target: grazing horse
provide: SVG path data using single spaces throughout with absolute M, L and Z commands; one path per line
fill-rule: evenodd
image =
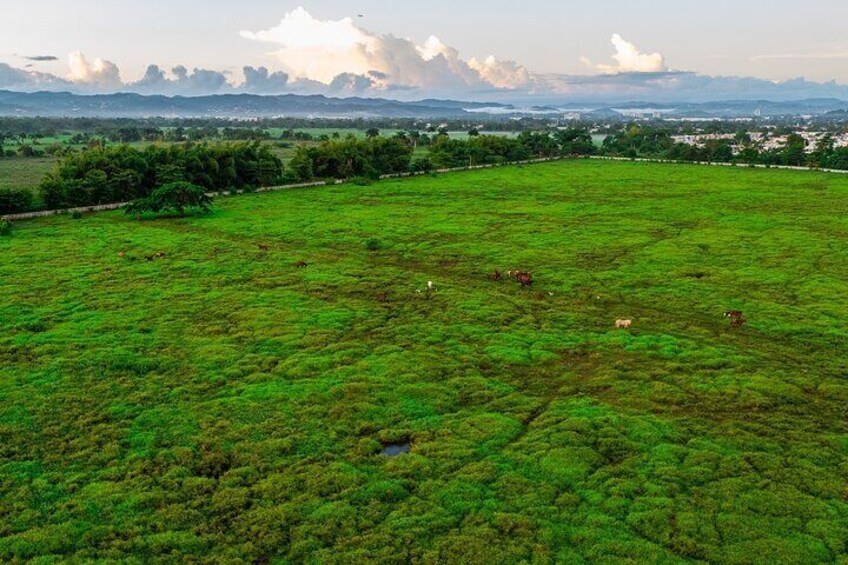
M 520 283 L 522 287 L 529 287 L 533 285 L 533 278 L 531 274 L 527 272 L 517 271 L 510 271 L 508 275 Z
M 628 320 L 618 319 L 620 320 L 616 320 L 615 325 L 616 329 L 630 329 L 632 325 L 632 320 Z
M 743 325 L 747 323 L 747 320 L 742 317 L 737 317 L 739 318 L 733 318 L 731 321 L 731 327 L 734 328 L 739 328 L 743 326 Z
M 487 275 L 487 278 L 491 281 L 500 281 L 503 279 L 503 275 L 499 270 L 495 270 L 494 272 Z

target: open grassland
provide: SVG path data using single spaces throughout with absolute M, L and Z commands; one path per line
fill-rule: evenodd
M 7 189 L 29 189 L 35 192 L 45 174 L 51 171 L 57 160 L 53 157 L 26 158 L 22 157 L 6 157 L 0 159 L 0 190 Z
M 134 222 L 118 213 L 20 223 L 9 237 L 0 238 L 0 561 L 108 559 L 139 562 L 414 563 L 846 563 L 848 527 L 848 365 L 848 178 L 817 173 L 578 161 L 220 199 L 211 217 Z M 537 281 L 532 289 L 485 278 L 494 269 L 529 269 Z M 744 310 L 748 325 L 732 330 L 722 311 Z M 390 443 L 410 444 L 410 454 L 380 455 Z M 617 317 L 634 320 L 630 331 L 613 329 Z M 417 293 L 433 280 L 436 293 Z

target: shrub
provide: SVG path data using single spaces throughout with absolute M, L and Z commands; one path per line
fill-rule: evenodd
M 33 197 L 31 192 L 27 190 L 19 190 L 5 189 L 0 191 L 0 214 L 10 214 L 24 212 L 31 208 Z
M 351 178 L 349 182 L 355 185 L 362 186 L 367 186 L 373 184 L 373 180 L 367 177 L 358 176 Z
M 80 220 L 83 216 L 82 212 L 78 210 L 74 210 L 71 214 L 71 218 L 75 220 Z
M 149 212 L 158 214 L 164 212 L 172 211 L 181 216 L 186 215 L 187 211 L 193 210 L 199 213 L 208 213 L 211 209 L 212 199 L 207 195 L 202 187 L 186 182 L 180 181 L 167 184 L 157 189 L 148 197 L 138 199 L 129 204 L 124 212 L 128 214 L 140 215 Z
M 378 251 L 382 245 L 380 240 L 376 238 L 370 238 L 365 241 L 365 248 L 369 251 Z
M 4 219 L 0 219 L 0 236 L 5 236 L 10 234 L 12 230 L 12 225 L 9 221 Z
M 433 164 L 429 158 L 425 157 L 413 160 L 410 166 L 410 172 L 415 173 L 426 173 L 432 171 L 434 168 Z

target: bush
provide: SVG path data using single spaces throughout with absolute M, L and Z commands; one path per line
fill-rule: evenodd
M 351 178 L 349 182 L 355 185 L 360 186 L 367 186 L 373 184 L 372 178 L 358 176 Z
M 76 210 L 71 213 L 71 218 L 75 220 L 80 220 L 83 216 L 82 212 L 78 211 L 80 210 Z
M 433 170 L 434 168 L 433 164 L 429 158 L 425 157 L 413 160 L 410 166 L 410 172 L 415 173 L 427 173 Z
M 367 250 L 372 252 L 377 251 L 381 248 L 381 241 L 376 238 L 368 238 L 365 243 L 365 247 Z
M 212 200 L 202 187 L 186 182 L 180 181 L 167 184 L 155 190 L 149 197 L 138 199 L 129 204 L 125 210 L 126 214 L 140 215 L 149 212 L 158 214 L 164 212 L 172 211 L 183 217 L 188 211 L 193 210 L 199 213 L 208 213 L 211 209 Z
M 13 214 L 27 211 L 31 208 L 33 197 L 31 192 L 27 190 L 18 190 L 6 189 L 0 191 L 0 214 Z
M 0 219 L 0 236 L 5 236 L 10 234 L 12 230 L 12 225 L 9 221 L 4 219 Z

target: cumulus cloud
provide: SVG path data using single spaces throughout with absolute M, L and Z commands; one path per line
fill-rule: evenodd
M 511 61 L 500 61 L 491 56 L 481 61 L 473 58 L 468 62 L 469 66 L 477 72 L 483 80 L 499 88 L 520 88 L 530 86 L 534 81 L 533 77 L 526 68 Z
M 627 41 L 620 34 L 613 34 L 611 41 L 617 52 L 613 55 L 614 64 L 599 64 L 594 66 L 595 69 L 606 74 L 631 73 L 648 73 L 663 72 L 668 70 L 664 56 L 659 53 L 641 53 L 636 45 Z M 591 65 L 587 58 L 583 58 L 584 63 Z
M 91 63 L 81 51 L 77 51 L 70 54 L 68 60 L 70 71 L 67 79 L 74 83 L 82 85 L 87 85 L 102 89 L 118 88 L 123 85 L 120 76 L 119 68 L 113 62 L 98 58 Z
M 270 93 L 274 94 L 282 92 L 287 88 L 289 80 L 289 74 L 279 71 L 271 73 L 266 67 L 255 68 L 251 66 L 244 66 L 243 71 L 245 80 L 242 87 L 245 92 L 257 94 L 266 94 Z
M 349 73 L 343 73 L 336 76 L 330 84 L 328 89 L 330 93 L 335 94 L 358 95 L 366 93 L 374 85 L 374 81 L 370 78 L 366 76 Z
M 0 63 L 0 89 L 21 90 L 25 91 L 42 89 L 49 90 L 66 87 L 70 85 L 68 82 L 52 74 L 26 70 L 16 68 L 4 63 Z
M 530 73 L 515 63 L 499 61 L 492 57 L 481 61 L 464 61 L 456 49 L 446 45 L 433 35 L 420 45 L 411 40 L 394 36 L 390 34 L 378 35 L 357 26 L 351 18 L 325 22 L 317 19 L 300 7 L 285 15 L 277 26 L 261 31 L 241 31 L 242 37 L 275 45 L 277 49 L 273 54 L 294 79 L 315 81 L 328 85 L 352 85 L 359 89 L 368 83 L 368 88 L 379 90 L 403 88 L 421 88 L 442 90 L 484 87 L 514 88 L 529 84 Z M 351 83 L 353 75 L 361 78 Z
M 220 72 L 204 69 L 195 69 L 190 73 L 186 67 L 180 65 L 171 69 L 171 78 L 157 65 L 149 65 L 143 77 L 138 81 L 127 85 L 130 90 L 143 93 L 190 95 L 198 95 L 222 93 L 231 89 L 225 74 Z

